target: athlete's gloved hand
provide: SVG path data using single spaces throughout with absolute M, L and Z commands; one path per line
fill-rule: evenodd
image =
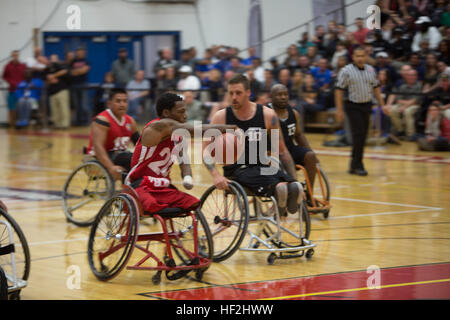
M 187 188 L 185 189 L 189 190 L 193 188 L 193 180 L 191 176 L 189 175 L 185 175 L 187 176 L 184 176 L 183 180 L 183 184 L 184 188 Z

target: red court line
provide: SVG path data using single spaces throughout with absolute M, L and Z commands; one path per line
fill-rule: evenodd
M 264 281 L 224 286 L 216 286 L 203 288 L 153 293 L 152 296 L 168 299 L 179 300 L 199 300 L 203 299 L 216 300 L 245 300 L 268 299 L 386 299 L 450 299 L 450 263 L 445 263 L 380 269 L 381 280 L 380 285 L 382 289 L 367 289 L 368 278 L 374 273 L 368 273 L 364 271 L 353 272 L 278 280 Z

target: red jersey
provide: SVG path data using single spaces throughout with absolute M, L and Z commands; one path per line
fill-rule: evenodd
M 132 134 L 132 118 L 128 115 L 125 114 L 122 118 L 122 122 L 118 120 L 110 109 L 107 109 L 99 114 L 95 117 L 102 116 L 106 117 L 109 121 L 109 125 L 110 125 L 105 144 L 105 148 L 107 152 L 116 151 L 122 151 L 126 150 L 130 141 Z M 92 132 L 91 130 L 89 141 L 89 145 L 87 149 L 87 154 L 91 155 L 95 155 L 92 142 Z
M 169 175 L 171 167 L 176 159 L 176 155 L 173 151 L 177 142 L 179 142 L 180 138 L 169 137 L 155 146 L 149 147 L 143 146 L 140 141 L 141 139 L 137 142 L 132 158 L 131 165 L 132 168 L 127 176 L 126 183 L 130 183 L 140 178 L 149 177 L 148 179 L 153 180 L 156 187 L 167 187 L 170 183 L 170 179 Z M 145 126 L 144 130 L 152 123 L 159 120 L 161 120 L 158 118 L 151 121 Z M 158 179 L 153 179 L 150 177 L 156 178 Z

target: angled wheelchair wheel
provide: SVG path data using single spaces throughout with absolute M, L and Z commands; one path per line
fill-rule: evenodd
M 172 218 L 173 232 L 180 232 L 181 237 L 176 239 L 171 239 L 172 247 L 180 260 L 177 264 L 178 265 L 182 264 L 187 265 L 193 261 L 191 255 L 195 252 L 194 241 L 194 229 L 191 217 L 187 216 L 185 217 Z M 204 216 L 200 210 L 196 210 L 195 215 L 197 219 L 197 243 L 199 256 L 207 259 L 212 260 L 214 254 L 213 239 L 207 222 Z
M 134 199 L 130 196 L 126 194 L 118 194 L 110 199 L 105 203 L 96 217 L 90 232 L 88 244 L 88 259 L 91 270 L 97 278 L 104 281 L 109 280 L 116 276 L 126 265 L 130 257 L 137 239 L 138 222 L 137 207 Z
M 1 208 L 0 209 L 0 221 L 3 220 L 7 222 L 11 225 L 14 247 L 14 253 L 15 273 L 16 279 L 25 281 L 29 278 L 31 260 L 29 247 L 25 236 L 17 222 L 13 218 L 11 215 Z M 7 278 L 12 279 L 13 271 L 13 263 L 11 254 L 0 255 L 0 266 L 6 274 Z M 0 248 L 10 245 L 9 232 L 5 224 L 0 224 Z
M 323 199 L 325 199 L 329 204 L 330 200 L 330 186 L 329 181 L 325 173 L 321 167 L 319 167 L 320 176 L 319 179 L 321 179 L 323 183 L 325 194 L 323 195 Z M 323 213 L 322 211 L 323 216 L 325 219 L 328 218 L 330 209 L 324 209 Z
M 242 187 L 237 182 L 231 182 L 229 186 L 229 190 L 219 190 L 213 185 L 202 195 L 200 211 L 202 212 L 210 229 L 214 243 L 214 250 L 213 261 L 218 262 L 223 261 L 232 256 L 240 246 L 246 234 L 248 226 L 248 218 L 249 206 L 247 197 Z
M 309 239 L 310 234 L 311 230 L 311 225 L 310 216 L 307 210 L 305 203 L 299 208 L 299 213 L 293 214 L 288 214 L 285 220 L 280 221 L 281 225 L 279 226 L 281 227 L 280 234 L 278 238 L 271 238 L 272 244 L 279 248 L 283 248 L 296 247 L 304 245 L 303 239 Z M 272 237 L 277 231 L 277 226 L 270 224 L 266 224 L 263 230 L 263 234 L 268 238 Z M 299 216 L 300 210 L 302 215 L 302 223 L 300 223 L 300 218 Z
M 63 207 L 67 220 L 78 226 L 88 226 L 92 225 L 96 215 L 106 200 L 110 198 L 114 193 L 115 187 L 115 183 L 107 170 L 98 161 L 88 161 L 77 167 L 71 174 L 67 180 L 62 191 Z

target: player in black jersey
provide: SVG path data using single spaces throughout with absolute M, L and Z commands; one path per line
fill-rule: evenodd
M 261 196 L 276 196 L 281 215 L 284 215 L 286 208 L 289 213 L 296 213 L 303 196 L 303 189 L 300 183 L 295 180 L 296 175 L 295 164 L 288 150 L 285 145 L 279 125 L 279 121 L 275 111 L 267 107 L 249 101 L 250 93 L 248 78 L 241 74 L 237 74 L 228 81 L 228 92 L 232 105 L 217 112 L 211 120 L 211 124 L 235 124 L 245 132 L 245 152 L 236 164 L 224 166 L 224 175 L 220 174 L 210 159 L 204 158 L 204 162 L 213 177 L 215 186 L 219 189 L 228 189 L 229 178 L 250 189 L 254 194 Z M 269 147 L 261 152 L 257 152 L 257 160 L 252 157 L 255 153 L 250 151 L 256 141 L 259 149 L 261 140 L 271 141 L 271 135 L 278 135 L 278 152 L 279 158 L 286 171 L 271 168 L 268 160 L 267 151 L 273 149 Z M 269 175 L 265 169 L 273 169 Z M 204 146 L 208 145 L 207 141 Z
M 318 161 L 300 127 L 300 116 L 298 112 L 289 105 L 289 96 L 288 89 L 283 84 L 277 84 L 272 87 L 271 92 L 271 98 L 272 102 L 269 106 L 274 109 L 280 121 L 280 126 L 283 133 L 284 141 L 295 163 L 304 166 L 307 172 L 312 187 L 313 189 L 316 170 L 316 165 Z

